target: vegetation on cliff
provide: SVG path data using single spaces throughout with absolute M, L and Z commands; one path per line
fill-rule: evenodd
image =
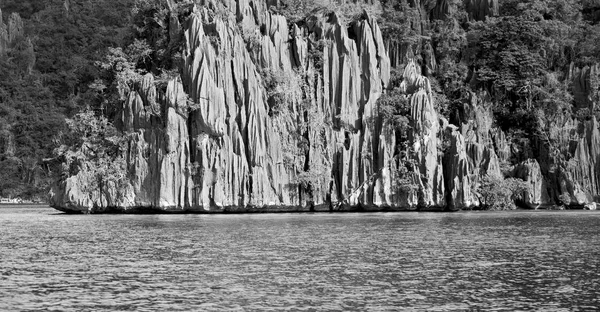
M 223 62 L 234 62 L 236 51 L 223 51 L 235 45 L 235 36 L 241 36 L 257 73 L 268 107 L 267 118 L 246 106 L 221 112 L 222 117 L 213 117 L 204 102 L 220 100 L 192 90 L 201 81 L 181 79 L 186 94 L 186 108 L 174 105 L 179 115 L 189 119 L 188 131 L 194 130 L 190 160 L 197 167 L 204 152 L 199 144 L 222 147 L 224 133 L 239 133 L 247 140 L 252 140 L 248 124 L 256 119 L 264 131 L 263 118 L 278 126 L 288 187 L 311 202 L 326 192 L 330 201 L 347 202 L 354 196 L 357 203 L 367 206 L 376 200 L 375 184 L 385 190 L 389 175 L 396 191 L 383 191 L 380 205 L 407 204 L 423 207 L 442 205 L 499 209 L 514 208 L 514 202 L 530 204 L 543 197 L 546 203 L 577 204 L 595 201 L 600 194 L 583 182 L 598 179 L 597 173 L 578 172 L 574 162 L 583 161 L 591 168 L 596 167 L 595 135 L 600 114 L 599 101 L 600 7 L 592 1 L 560 0 L 495 0 L 485 1 L 457 0 L 417 1 L 389 0 L 356 2 L 317 0 L 269 1 L 269 12 L 261 11 L 260 5 L 244 3 L 253 16 L 218 1 L 202 1 L 207 11 L 193 13 L 195 1 L 156 0 L 100 1 L 53 0 L 42 3 L 34 1 L 3 1 L 0 30 L 0 197 L 42 197 L 54 179 L 75 174 L 86 165 L 102 183 L 107 175 L 117 183 L 127 180 L 126 143 L 133 130 L 122 127 L 123 105 L 137 92 L 152 116 L 167 126 L 168 109 L 158 104 L 167 100 L 168 83 L 201 65 L 185 63 L 201 55 L 212 68 L 227 69 Z M 201 15 L 210 45 L 187 51 L 193 43 L 184 37 L 191 13 Z M 247 80 L 234 82 L 235 90 L 224 90 L 222 97 L 256 105 L 254 86 Z M 244 166 L 268 167 L 269 175 L 279 172 L 248 149 Z M 297 53 L 274 66 L 272 52 Z M 362 79 L 360 83 L 327 76 L 337 72 Z M 214 81 L 215 93 L 226 85 L 217 73 Z M 260 173 L 251 170 L 247 183 L 256 185 Z M 286 34 L 282 34 L 278 16 L 286 17 Z M 374 46 L 374 56 L 357 49 Z M 276 45 L 281 35 L 290 49 Z M 148 74 L 154 77 L 151 88 L 144 83 Z M 194 183 L 208 184 L 205 174 Z M 379 30 L 386 50 L 377 43 Z M 389 56 L 390 74 L 383 69 Z M 280 199 L 288 191 L 274 190 Z M 156 94 L 148 95 L 147 89 L 157 88 Z M 361 74 L 353 76 L 359 63 Z M 368 96 L 378 97 L 376 106 Z M 235 143 L 235 154 L 243 154 Z M 236 119 L 218 123 L 237 114 Z M 347 150 L 335 150 L 336 143 Z
M 129 11 L 134 1 L 8 1 L 1 2 L 0 35 L 0 134 L 0 187 L 0 196 L 31 198 L 45 200 L 48 187 L 53 182 L 60 170 L 59 164 L 48 160 L 54 157 L 53 150 L 61 145 L 61 137 L 67 130 L 65 118 L 87 108 L 97 109 L 102 99 L 92 87 L 94 81 L 100 78 L 101 72 L 95 63 L 103 59 L 108 47 L 117 47 L 126 43 L 131 36 Z

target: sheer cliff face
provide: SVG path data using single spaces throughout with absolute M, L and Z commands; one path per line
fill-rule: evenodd
M 196 8 L 184 27 L 186 45 L 181 80 L 172 81 L 163 96 L 152 87 L 151 77 L 146 77 L 137 89 L 130 94 L 117 123 L 125 131 L 134 132 L 127 157 L 130 175 L 131 192 L 112 202 L 105 200 L 110 189 L 87 194 L 77 188 L 79 176 L 85 176 L 85 170 L 57 185 L 53 190 L 52 205 L 66 209 L 100 210 L 150 207 L 168 210 L 232 211 L 259 210 L 329 209 L 332 202 L 344 202 L 344 207 L 373 206 L 373 182 L 374 173 L 393 156 L 394 143 L 384 146 L 379 145 L 381 127 L 377 114 L 377 101 L 389 77 L 389 62 L 377 23 L 368 17 L 349 26 L 341 24 L 334 15 L 313 17 L 302 27 L 296 26 L 290 31 L 284 17 L 270 14 L 264 5 L 241 1 L 228 4 L 231 15 L 226 18 L 206 8 L 211 5 Z M 275 73 L 294 78 L 302 85 L 295 97 L 277 104 L 271 103 L 265 80 Z M 378 189 L 378 194 L 388 200 L 378 202 L 391 206 L 400 200 L 392 201 L 386 191 Z M 162 106 L 163 118 L 154 117 L 150 112 L 154 105 Z M 189 114 L 182 108 L 187 100 L 194 103 L 194 109 Z M 387 155 L 374 159 L 376 154 Z M 281 106 L 276 112 L 274 105 Z
M 451 125 L 438 114 L 428 78 L 422 75 L 420 64 L 410 61 L 404 70 L 402 87 L 411 106 L 409 142 L 406 146 L 397 141 L 396 129 L 380 115 L 377 101 L 388 84 L 391 62 L 377 22 L 365 14 L 361 20 L 345 26 L 335 14 L 319 15 L 307 19 L 303 25 L 289 26 L 284 17 L 269 13 L 265 4 L 241 0 L 230 0 L 219 14 L 209 8 L 221 5 L 207 0 L 204 7 L 196 7 L 184 25 L 172 18 L 170 28 L 172 38 L 183 37 L 185 42 L 181 75 L 169 82 L 166 88 L 157 88 L 152 75 L 146 75 L 124 101 L 114 124 L 128 136 L 126 156 L 127 177 L 125 186 L 105 185 L 98 189 L 85 188 L 88 174 L 83 163 L 78 173 L 57 183 L 51 191 L 51 205 L 59 210 L 97 212 L 109 210 L 130 211 L 140 208 L 174 211 L 232 212 L 255 211 L 364 210 L 435 208 L 465 209 L 480 205 L 476 191 L 481 175 L 501 175 L 500 164 L 514 157 L 514 149 L 501 130 L 492 127 L 492 116 L 484 96 L 473 95 L 460 111 L 457 126 Z M 560 174 L 549 175 L 547 165 L 528 159 L 512 169 L 512 175 L 528 181 L 532 188 L 523 196 L 525 203 L 533 207 L 552 204 L 548 184 L 565 186 L 555 192 L 567 192 L 579 203 L 591 202 L 599 192 L 600 140 L 597 122 L 593 120 L 583 125 L 574 124 L 572 133 L 557 132 L 555 140 L 577 138 L 573 156 L 581 165 L 568 164 Z M 410 164 L 412 189 L 399 186 L 401 167 Z M 407 158 L 399 162 L 398 150 L 404 150 Z

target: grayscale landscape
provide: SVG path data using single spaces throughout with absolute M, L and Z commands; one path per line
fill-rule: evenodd
M 598 263 L 600 206 L 600 0 L 0 0 L 0 236 L 0 311 L 266 311 L 600 311 Z

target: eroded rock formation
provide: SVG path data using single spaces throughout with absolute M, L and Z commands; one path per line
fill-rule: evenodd
M 600 192 L 600 136 L 596 119 L 580 124 L 572 121 L 552 138 L 572 147 L 557 171 L 548 163 L 526 158 L 513 168 L 501 168 L 515 155 L 514 148 L 501 130 L 493 126 L 492 114 L 485 94 L 472 94 L 451 123 L 439 116 L 427 71 L 435 69 L 435 59 L 427 60 L 426 67 L 410 60 L 404 69 L 401 87 L 410 106 L 410 130 L 408 142 L 400 142 L 393 124 L 381 116 L 378 100 L 389 83 L 391 67 L 411 57 L 384 42 L 377 22 L 365 12 L 362 18 L 346 26 L 335 13 L 323 13 L 307 18 L 305 23 L 289 25 L 284 17 L 271 13 L 263 2 L 243 1 L 203 1 L 183 23 L 173 17 L 170 22 L 170 41 L 184 40 L 181 75 L 169 81 L 166 88 L 157 88 L 153 75 L 147 74 L 127 96 L 113 122 L 127 137 L 127 151 L 124 156 L 125 180 L 90 188 L 89 169 L 85 163 L 79 164 L 78 173 L 60 180 L 51 191 L 51 206 L 61 210 L 86 212 L 156 210 L 175 212 L 188 211 L 207 212 L 438 209 L 467 209 L 479 206 L 478 184 L 484 175 L 510 175 L 527 181 L 531 185 L 522 202 L 533 208 L 553 204 L 558 195 L 566 192 L 575 204 L 593 203 Z M 498 6 L 495 1 L 470 1 L 474 14 L 493 15 Z M 446 1 L 438 1 L 439 17 L 446 13 Z M 213 9 L 221 6 L 228 14 L 215 14 Z M 397 61 L 387 55 L 392 50 Z M 411 186 L 399 185 L 400 179 Z
M 87 194 L 77 187 L 86 170 L 58 184 L 53 191 L 52 205 L 63 209 L 101 211 L 107 208 L 122 210 L 145 207 L 173 211 L 191 210 L 214 211 L 329 209 L 333 202 L 344 202 L 343 207 L 373 206 L 372 175 L 382 166 L 371 157 L 379 147 L 379 134 L 374 134 L 377 117 L 376 102 L 389 78 L 389 64 L 380 31 L 375 21 L 368 17 L 347 27 L 339 22 L 335 15 L 317 16 L 301 28 L 295 25 L 290 39 L 286 19 L 269 13 L 265 5 L 239 1 L 228 6 L 236 20 L 224 19 L 210 11 L 207 6 L 197 7 L 187 21 L 182 82 L 171 81 L 165 95 L 153 88 L 152 77 L 146 76 L 138 88 L 130 93 L 115 124 L 122 130 L 133 133 L 127 158 L 130 185 L 121 200 L 111 201 L 113 191 L 107 189 Z M 297 99 L 276 104 L 283 106 L 277 113 L 265 89 L 265 73 L 276 73 L 294 76 L 304 85 Z M 194 103 L 194 109 L 189 114 L 182 107 L 188 99 Z M 321 59 L 308 54 L 310 50 L 320 49 Z M 153 115 L 156 104 L 162 112 L 162 119 Z
M 567 159 L 565 174 L 559 177 L 560 184 L 563 188 L 562 191 L 569 193 L 572 204 L 582 205 L 599 200 L 598 196 L 600 189 L 600 135 L 599 126 L 597 121 L 594 116 L 592 119 L 581 124 L 573 122 L 571 127 L 564 127 L 572 131 L 571 141 L 575 147 L 570 156 L 573 158 Z
M 582 68 L 577 68 L 572 65 L 569 71 L 569 75 L 573 82 L 573 93 L 576 105 L 575 109 L 586 109 L 590 112 L 594 111 L 598 103 L 596 103 L 598 96 L 598 89 L 600 86 L 600 70 L 598 64 L 590 66 L 586 66 Z

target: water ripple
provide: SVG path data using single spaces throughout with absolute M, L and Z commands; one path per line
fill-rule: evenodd
M 599 291 L 600 212 L 536 212 L 435 214 L 429 213 L 205 215 L 57 215 L 49 208 L 0 208 L 0 311 L 79 311 L 83 310 L 156 311 L 285 311 L 387 311 L 408 310 L 437 311 L 503 311 L 526 310 L 562 311 L 595 311 L 600 309 Z

